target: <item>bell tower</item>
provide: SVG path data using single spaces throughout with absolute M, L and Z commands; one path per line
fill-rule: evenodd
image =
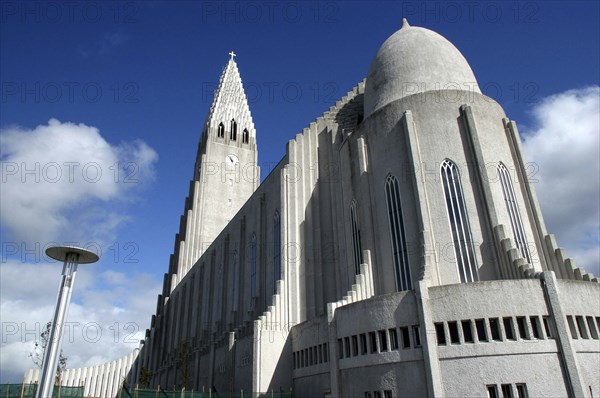
M 256 132 L 241 79 L 235 59 L 236 54 L 232 51 L 228 62 L 223 71 L 204 125 L 199 146 L 189 195 L 186 199 L 185 210 L 180 222 L 180 229 L 176 238 L 174 254 L 171 260 L 170 272 L 178 275 L 171 280 L 171 290 L 178 283 L 238 211 L 260 184 L 260 172 L 257 162 Z

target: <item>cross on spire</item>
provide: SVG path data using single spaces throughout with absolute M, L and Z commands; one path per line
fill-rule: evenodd
M 236 54 L 232 51 L 228 54 L 231 56 L 231 60 L 235 59 L 233 58 L 238 54 Z

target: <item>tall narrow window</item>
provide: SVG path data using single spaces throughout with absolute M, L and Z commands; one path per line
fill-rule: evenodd
M 223 273 L 223 268 L 222 264 L 219 264 L 217 272 L 217 288 L 216 301 L 215 312 L 217 319 L 217 320 L 221 320 L 222 307 L 223 285 L 224 276 Z
M 408 255 L 401 203 L 398 180 L 395 176 L 389 175 L 386 180 L 386 195 L 389 221 L 392 251 L 395 267 L 396 285 L 397 291 L 412 290 L 412 284 L 408 259 Z
M 234 119 L 231 120 L 230 133 L 230 140 L 235 141 L 237 140 L 237 124 Z
M 244 129 L 243 132 L 242 141 L 244 144 L 248 144 L 249 142 L 249 133 L 247 129 Z
M 274 255 L 273 259 L 274 263 L 273 274 L 274 279 L 273 288 L 274 293 L 276 293 L 276 285 L 277 281 L 281 279 L 281 234 L 280 213 L 276 210 L 274 215 L 273 230 Z
M 237 280 L 238 278 L 238 256 L 237 252 L 234 252 L 232 258 L 232 294 L 231 293 L 232 301 L 232 310 L 235 311 L 237 310 L 238 292 L 237 286 L 238 282 Z
M 224 138 L 224 136 L 225 132 L 223 123 L 220 123 L 218 126 L 218 137 L 220 138 Z
M 360 274 L 360 265 L 363 263 L 362 250 L 360 231 L 358 222 L 357 205 L 356 201 L 353 200 L 350 207 L 351 226 L 352 230 L 353 249 L 355 268 L 355 274 Z
M 461 282 L 471 282 L 479 280 L 469 221 L 465 205 L 459 171 L 455 163 L 446 158 L 441 165 L 441 174 L 448 214 L 454 242 L 454 247 L 457 264 Z
M 256 292 L 257 262 L 257 243 L 256 234 L 253 234 L 251 240 L 250 255 L 250 259 L 251 265 L 250 263 L 251 274 L 250 287 L 251 299 L 256 297 L 257 290 Z
M 519 249 L 522 256 L 529 264 L 531 260 L 523 225 L 512 182 L 509 171 L 503 163 L 499 163 L 498 166 L 499 177 L 501 184 L 505 202 L 517 248 Z

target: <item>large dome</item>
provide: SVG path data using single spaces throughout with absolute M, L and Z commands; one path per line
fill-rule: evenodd
M 428 29 L 417 27 L 411 27 L 404 18 L 402 28 L 396 32 L 385 41 L 378 51 L 370 67 L 366 81 L 364 103 L 364 113 L 366 117 L 391 102 L 412 94 L 433 90 L 469 90 L 480 93 L 475 77 L 467 61 L 456 47 L 442 36 Z

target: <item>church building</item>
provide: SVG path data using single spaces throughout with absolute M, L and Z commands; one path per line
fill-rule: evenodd
M 600 397 L 600 285 L 598 279 L 575 264 L 546 229 L 517 128 L 496 101 L 482 94 L 467 60 L 452 43 L 431 30 L 410 25 L 405 19 L 401 29 L 390 36 L 377 51 L 365 79 L 287 143 L 285 155 L 261 184 L 257 156 L 260 133 L 256 131 L 234 53 L 225 67 L 203 128 L 193 175 L 170 262 L 144 342 L 134 354 L 110 364 L 67 371 L 67 383 L 86 385 L 86 396 L 115 396 L 124 378 L 134 386 L 143 374 L 151 386 L 199 391 L 238 392 L 292 391 L 294 397 L 382 398 L 417 397 Z

